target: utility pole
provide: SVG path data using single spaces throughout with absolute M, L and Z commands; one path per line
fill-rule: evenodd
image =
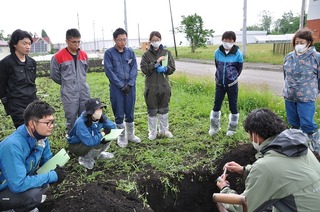
M 94 41 L 94 53 L 96 50 L 96 44 L 95 31 L 95 25 L 93 20 L 93 27 Z
M 169 0 L 169 4 L 171 19 L 172 29 L 174 44 L 176 58 L 178 58 L 178 56 L 176 44 L 175 36 L 175 32 L 174 28 L 172 15 L 171 4 L 170 0 Z
M 78 25 L 78 29 L 80 32 L 80 27 L 79 18 L 79 14 L 77 12 L 77 17 Z
M 127 33 L 128 34 L 127 18 L 126 1 L 127 0 L 124 0 L 124 20 L 125 30 Z M 129 46 L 128 37 L 127 40 L 126 46 L 128 47 Z
M 301 9 L 300 18 L 299 29 L 300 29 L 304 28 L 305 16 L 305 9 L 306 3 L 305 5 L 305 0 L 302 0 L 302 4 Z
M 243 19 L 242 36 L 242 51 L 244 57 L 246 55 L 246 51 L 247 37 L 246 31 L 247 19 L 247 0 L 244 0 L 243 7 Z
M 103 47 L 103 53 L 105 50 L 105 46 L 104 33 L 104 28 L 102 26 L 102 33 Z
M 139 22 L 138 24 L 138 45 L 139 49 L 141 44 L 139 43 L 141 42 L 140 39 L 140 35 Z

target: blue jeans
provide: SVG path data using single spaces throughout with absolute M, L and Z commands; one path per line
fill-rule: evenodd
M 311 134 L 316 131 L 317 131 L 318 127 L 314 120 L 315 108 L 315 102 L 297 102 L 286 100 L 285 101 L 286 114 L 288 122 L 293 128 L 301 128 L 302 131 L 307 134 Z
M 235 84 L 230 87 L 224 87 L 217 84 L 216 85 L 215 97 L 213 111 L 220 111 L 221 109 L 222 103 L 224 99 L 226 93 L 227 93 L 229 105 L 229 109 L 232 114 L 237 114 L 238 112 L 237 102 L 238 98 L 238 83 Z

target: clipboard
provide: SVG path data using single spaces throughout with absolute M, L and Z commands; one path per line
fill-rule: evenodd
M 110 133 L 104 136 L 103 138 L 107 141 L 116 140 L 123 131 L 125 129 L 111 129 Z
M 162 66 L 167 67 L 168 63 L 168 53 L 166 53 L 165 58 L 162 62 Z
M 63 166 L 69 161 L 70 157 L 64 148 L 63 148 L 49 160 L 35 172 L 38 174 L 41 174 L 46 173 L 50 171 L 55 169 L 56 167 L 56 165 Z

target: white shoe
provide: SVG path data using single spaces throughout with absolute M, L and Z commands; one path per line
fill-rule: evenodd
M 98 159 L 110 159 L 114 157 L 114 154 L 109 152 L 101 152 L 99 156 L 98 155 Z
M 39 209 L 37 208 L 33 208 L 35 209 L 28 211 L 31 212 L 39 212 Z

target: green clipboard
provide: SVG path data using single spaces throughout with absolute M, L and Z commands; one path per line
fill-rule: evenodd
M 56 165 L 63 166 L 69 161 L 70 157 L 64 148 L 63 148 L 49 160 L 35 172 L 37 172 L 37 174 L 41 174 L 46 173 L 50 171 L 55 169 L 56 167 Z
M 168 53 L 166 53 L 165 58 L 162 62 L 162 66 L 167 67 L 168 63 Z
M 103 138 L 107 141 L 116 140 L 123 131 L 125 129 L 111 129 L 110 133 L 104 136 Z

